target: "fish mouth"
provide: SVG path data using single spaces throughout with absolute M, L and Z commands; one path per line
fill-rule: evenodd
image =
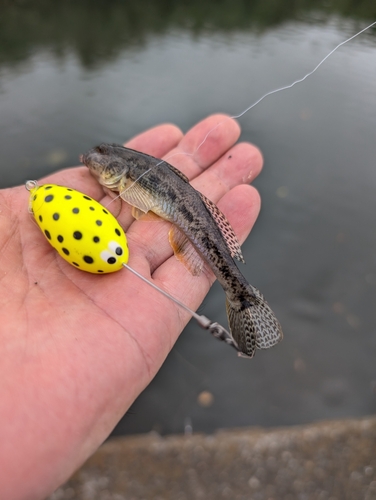
M 103 186 L 116 192 L 122 184 L 125 176 L 126 178 L 127 169 L 121 160 L 115 155 L 111 153 L 111 146 L 102 143 L 101 145 L 93 148 L 87 151 L 79 156 L 80 161 L 87 167 L 94 178 Z
M 80 155 L 79 158 L 80 162 L 86 166 L 90 171 L 94 175 L 100 177 L 106 170 L 106 166 L 99 160 L 101 159 L 98 154 L 97 155 L 94 149 Z
M 90 169 L 91 169 L 91 164 L 90 151 L 79 155 L 79 161 Z
M 106 164 L 102 157 L 97 153 L 96 148 L 86 153 L 79 156 L 80 162 L 86 166 L 89 170 L 93 177 L 103 186 L 108 188 L 112 190 L 116 190 L 123 176 L 123 172 L 116 173 L 115 175 L 110 165 Z

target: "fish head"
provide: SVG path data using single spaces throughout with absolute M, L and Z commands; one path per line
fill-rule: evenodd
M 96 147 L 91 149 L 80 156 L 80 161 L 89 168 L 90 173 L 97 179 L 100 184 L 110 189 L 117 189 L 122 178 L 127 176 L 129 170 L 126 163 L 117 153 L 117 149 L 122 148 L 121 146 L 107 144 L 103 143 Z

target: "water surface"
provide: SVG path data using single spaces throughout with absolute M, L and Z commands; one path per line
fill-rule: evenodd
M 243 130 L 241 140 L 255 142 L 263 151 L 266 168 L 255 183 L 264 201 L 261 215 L 243 250 L 248 265 L 241 268 L 248 280 L 264 292 L 284 327 L 285 339 L 278 347 L 257 354 L 253 361 L 238 359 L 233 351 L 190 323 L 155 379 L 116 428 L 116 433 L 146 432 L 153 429 L 163 433 L 182 432 L 187 423 L 196 431 L 212 431 L 220 427 L 255 425 L 274 426 L 308 422 L 322 419 L 366 415 L 376 411 L 376 242 L 375 219 L 376 158 L 376 44 L 375 31 L 371 30 L 335 53 L 311 78 L 289 90 L 269 97 L 239 120 Z M 215 11 L 204 2 L 192 3 L 191 7 L 173 7 L 167 2 L 153 2 L 124 6 L 118 2 L 95 2 L 92 9 L 69 1 L 54 12 L 42 1 L 39 10 L 7 4 L 3 8 L 0 57 L 0 158 L 1 187 L 11 186 L 76 163 L 80 153 L 101 142 L 122 142 L 157 123 L 172 121 L 185 130 L 210 113 L 222 111 L 234 116 L 268 91 L 287 84 L 309 72 L 333 47 L 376 19 L 371 1 L 367 12 L 343 13 L 341 9 L 317 2 L 299 12 L 289 11 L 286 5 L 247 10 L 246 2 L 238 2 L 231 8 L 220 1 Z M 223 291 L 215 284 L 199 312 L 226 325 Z

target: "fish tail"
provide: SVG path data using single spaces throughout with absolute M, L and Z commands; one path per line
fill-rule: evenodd
M 270 307 L 259 290 L 250 286 L 251 288 L 247 298 L 234 302 L 226 296 L 226 307 L 231 334 L 238 345 L 240 351 L 248 357 L 254 357 L 256 349 L 266 349 L 273 346 L 283 339 L 283 334 L 281 326 Z

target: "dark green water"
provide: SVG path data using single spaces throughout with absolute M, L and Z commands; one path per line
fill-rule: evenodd
M 259 352 L 253 361 L 243 360 L 192 323 L 183 334 L 161 370 L 116 429 L 116 434 L 155 430 L 166 433 L 184 431 L 184 424 L 191 423 L 194 431 L 211 431 L 219 427 L 254 425 L 287 425 L 329 418 L 366 415 L 376 411 L 376 85 L 376 31 L 372 29 L 336 52 L 312 77 L 292 89 L 269 97 L 241 119 L 242 139 L 256 143 L 264 152 L 265 168 L 256 185 L 262 194 L 263 206 L 259 221 L 243 248 L 247 266 L 242 269 L 249 281 L 263 291 L 282 323 L 286 335 L 283 343 L 269 351 Z M 5 2 L 0 0 L 0 159 L 1 187 L 11 186 L 79 162 L 78 154 L 103 141 L 120 142 L 159 122 L 172 121 L 185 130 L 210 113 L 221 111 L 236 115 L 268 91 L 303 77 L 336 45 L 376 19 L 375 2 L 334 2 L 231 1 L 178 3 L 170 1 Z M 199 311 L 226 326 L 223 292 L 215 285 Z M 199 395 L 205 390 L 213 396 L 210 407 L 201 406 Z

